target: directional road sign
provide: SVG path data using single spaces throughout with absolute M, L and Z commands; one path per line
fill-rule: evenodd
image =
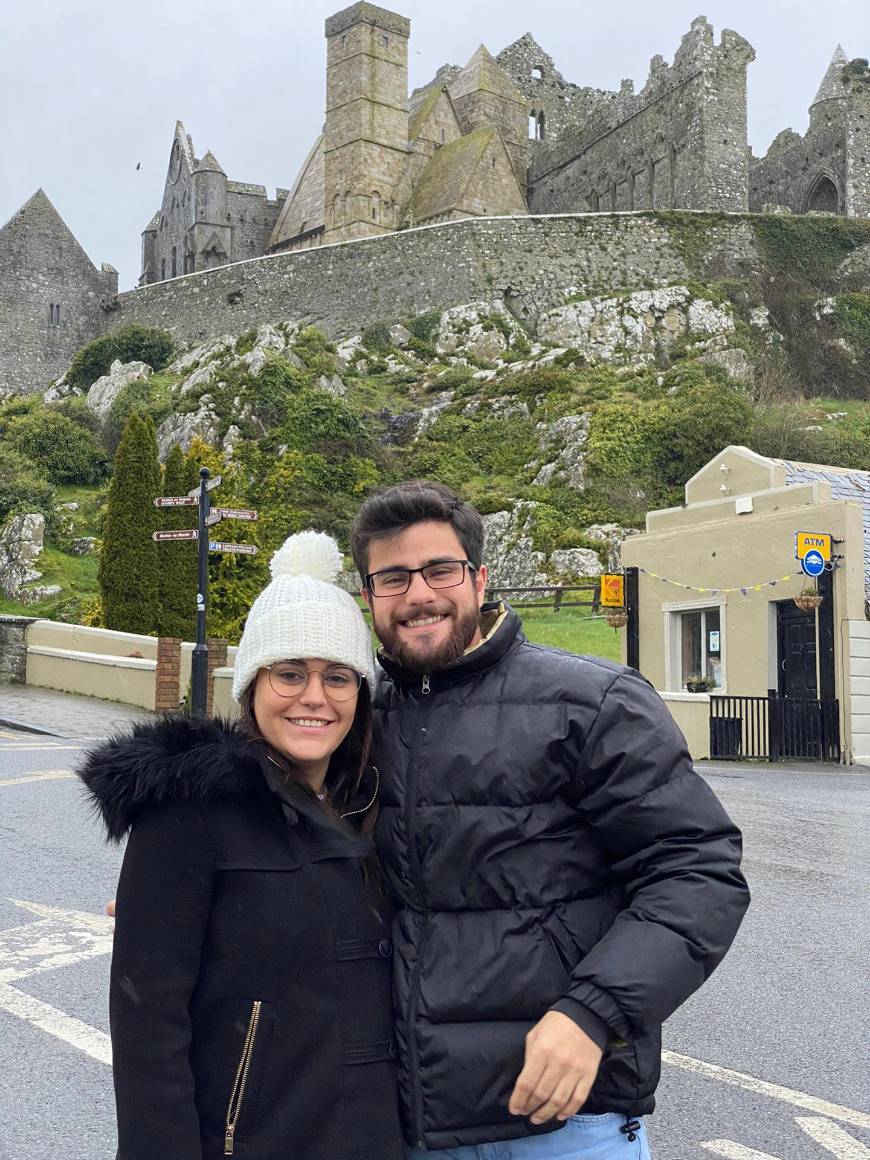
M 209 541 L 209 550 L 219 552 L 241 554 L 255 555 L 258 551 L 258 546 L 251 544 L 238 544 L 229 542 L 217 541 Z
M 810 577 L 816 577 L 822 574 L 825 568 L 825 560 L 820 550 L 812 549 L 805 554 L 801 561 L 801 567 L 804 573 Z
M 220 518 L 249 521 L 256 521 L 259 517 L 259 511 L 248 509 L 235 509 L 219 507 L 212 510 L 220 514 Z
M 207 527 L 219 523 L 222 517 L 220 509 L 212 509 L 206 517 L 204 522 Z
M 154 541 L 171 541 L 198 540 L 198 529 L 184 529 L 182 530 L 174 530 L 156 531 L 151 534 Z
M 795 535 L 795 558 L 802 561 L 808 553 L 814 551 L 821 555 L 823 561 L 830 561 L 832 552 L 832 536 L 827 533 L 814 533 L 797 531 Z
M 206 485 L 206 490 L 209 492 L 220 485 L 222 482 L 222 478 L 219 474 L 209 479 Z M 199 485 L 189 491 L 188 496 L 194 497 L 198 499 L 200 492 L 200 485 Z
M 170 508 L 192 506 L 197 506 L 198 502 L 198 497 L 188 495 L 186 496 L 166 496 L 158 497 L 153 500 L 154 506 L 160 508 Z

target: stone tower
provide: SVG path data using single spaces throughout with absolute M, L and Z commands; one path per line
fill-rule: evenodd
M 395 230 L 400 224 L 395 194 L 408 159 L 409 114 L 408 109 L 408 47 L 410 20 L 366 2 L 360 2 L 327 19 L 325 26 L 327 42 L 327 83 L 324 151 L 325 179 L 325 242 L 332 242 L 381 234 Z

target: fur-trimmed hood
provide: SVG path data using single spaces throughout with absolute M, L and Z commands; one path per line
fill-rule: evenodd
M 120 841 L 127 833 L 142 807 L 178 800 L 205 801 L 222 798 L 240 798 L 250 796 L 262 783 L 261 757 L 257 746 L 237 725 L 219 720 L 198 720 L 182 717 L 170 717 L 136 724 L 130 733 L 113 737 L 92 749 L 77 772 L 106 827 L 109 840 Z

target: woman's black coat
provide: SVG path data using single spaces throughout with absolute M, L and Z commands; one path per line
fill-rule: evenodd
M 388 928 L 372 907 L 360 871 L 360 860 L 372 851 L 369 839 L 346 835 L 300 790 L 291 808 L 268 789 L 257 748 L 233 727 L 177 720 L 137 726 L 131 738 L 110 740 L 90 755 L 81 775 L 115 841 L 130 833 L 119 884 L 110 1002 L 120 1160 L 210 1160 L 227 1155 L 258 1160 L 401 1160 L 402 1148 L 396 1103 L 389 987 L 391 945 Z

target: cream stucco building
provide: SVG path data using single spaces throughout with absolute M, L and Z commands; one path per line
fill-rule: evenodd
M 623 546 L 630 617 L 625 646 L 626 660 L 640 669 L 661 693 L 686 736 L 694 757 L 839 758 L 846 762 L 870 762 L 870 472 L 766 458 L 742 447 L 728 447 L 686 483 L 684 506 L 647 513 L 646 533 L 628 539 Z M 797 532 L 832 536 L 832 559 L 816 582 L 803 575 L 795 553 Z M 800 610 L 792 597 L 815 586 L 823 599 L 817 610 Z M 689 691 L 705 682 L 709 691 Z

